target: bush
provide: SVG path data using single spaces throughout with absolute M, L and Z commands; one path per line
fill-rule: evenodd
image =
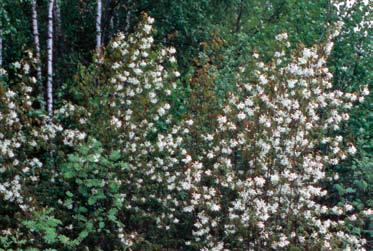
M 175 49 L 154 46 L 152 35 L 152 18 L 145 15 L 136 32 L 126 37 L 120 34 L 98 55 L 94 64 L 88 67 L 82 67 L 66 97 L 55 112 L 54 120 L 46 117 L 29 96 L 31 90 L 27 85 L 36 81 L 29 77 L 27 63 L 15 64 L 24 71 L 3 81 L 0 96 L 1 103 L 0 128 L 2 176 L 0 186 L 2 220 L 0 240 L 1 247 L 7 249 L 45 250 L 163 250 L 172 248 L 178 250 L 364 250 L 365 240 L 357 233 L 351 234 L 346 223 L 354 225 L 372 212 L 368 210 L 358 212 L 351 204 L 339 205 L 325 204 L 327 174 L 326 169 L 356 153 L 354 144 L 341 136 L 340 130 L 349 117 L 347 112 L 369 92 L 365 87 L 361 93 L 346 93 L 332 88 L 332 75 L 326 65 L 336 34 L 331 34 L 326 42 L 307 48 L 302 45 L 292 52 L 286 33 L 276 35 L 278 47 L 271 62 L 263 63 L 256 52 L 252 57 L 253 62 L 240 67 L 227 97 L 216 92 L 210 64 L 201 65 L 192 79 L 191 88 L 182 95 L 191 99 L 182 101 L 176 94 L 183 88 L 178 81 L 179 73 L 175 67 Z

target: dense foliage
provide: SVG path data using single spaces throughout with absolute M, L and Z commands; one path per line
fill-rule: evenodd
M 103 1 L 102 37 L 104 45 L 95 49 L 95 21 L 96 1 L 80 1 L 58 0 L 54 2 L 54 101 L 53 117 L 46 112 L 45 77 L 38 79 L 38 66 L 42 66 L 43 76 L 47 67 L 40 63 L 47 59 L 46 44 L 41 43 L 41 62 L 29 48 L 34 48 L 31 26 L 31 0 L 4 1 L 0 2 L 0 36 L 3 42 L 3 62 L 0 72 L 0 250 L 368 250 L 372 249 L 373 227 L 373 184 L 371 67 L 372 63 L 370 1 L 276 1 L 217 1 L 213 0 L 193 1 L 133 1 L 111 0 Z M 37 1 L 39 20 L 46 20 L 48 1 Z M 40 22 L 40 41 L 47 39 L 45 22 Z

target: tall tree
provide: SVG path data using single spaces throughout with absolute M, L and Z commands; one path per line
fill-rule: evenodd
M 47 55 L 48 53 L 47 62 L 48 62 L 47 69 L 47 75 L 48 73 L 47 82 L 47 110 L 50 117 L 52 117 L 53 113 L 53 14 L 54 0 L 49 0 L 48 3 L 48 24 L 47 45 Z
M 96 49 L 98 53 L 102 45 L 102 33 L 101 29 L 102 15 L 102 0 L 97 0 L 96 20 Z
M 36 0 L 32 0 L 31 2 L 32 6 L 32 28 L 33 36 L 35 51 L 35 55 L 37 63 L 37 74 L 38 82 L 41 83 L 42 73 L 41 73 L 40 54 L 40 42 L 39 33 L 38 16 L 36 2 Z

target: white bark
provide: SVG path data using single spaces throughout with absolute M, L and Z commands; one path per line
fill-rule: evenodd
M 48 24 L 47 45 L 47 55 L 48 53 L 47 62 L 48 60 L 47 71 L 48 76 L 47 79 L 47 110 L 50 117 L 52 117 L 53 113 L 53 14 L 54 0 L 49 0 L 48 3 Z
M 33 37 L 35 49 L 35 58 L 37 62 L 37 76 L 39 84 L 41 84 L 42 73 L 41 72 L 40 45 L 39 31 L 38 22 L 38 16 L 37 11 L 36 0 L 32 0 L 31 2 L 32 6 L 32 27 Z
M 102 33 L 101 29 L 102 15 L 102 0 L 97 0 L 97 4 L 96 23 L 96 48 L 97 52 L 99 52 L 102 45 Z

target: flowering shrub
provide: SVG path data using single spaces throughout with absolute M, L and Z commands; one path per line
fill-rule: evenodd
M 36 82 L 36 78 L 31 76 L 32 66 L 32 55 L 28 52 L 27 59 L 13 64 L 8 74 L 4 69 L 0 78 L 0 170 L 1 174 L 0 181 L 0 230 L 1 235 L 0 244 L 5 247 L 11 246 L 18 237 L 27 239 L 31 237 L 21 231 L 22 225 L 22 221 L 34 213 L 43 202 L 39 200 L 41 195 L 34 192 L 38 190 L 38 184 L 43 183 L 40 179 L 44 169 L 43 160 L 49 148 L 49 142 L 55 137 L 57 132 L 62 128 L 58 127 L 52 123 L 48 123 L 47 117 L 40 111 L 34 108 L 35 100 L 32 96 L 33 87 Z
M 64 152 L 75 151 L 76 147 L 90 147 L 84 144 L 87 135 L 93 137 L 102 147 L 92 149 L 89 155 L 79 156 L 90 163 L 94 157 L 99 164 L 104 155 L 111 156 L 114 152 L 124 169 L 117 168 L 114 163 L 108 163 L 102 170 L 98 164 L 92 164 L 89 168 L 80 163 L 61 165 L 65 167 L 71 166 L 72 172 L 61 169 L 64 177 L 60 182 L 64 182 L 63 189 L 67 187 L 85 186 L 81 179 L 89 177 L 90 182 L 96 177 L 100 189 L 96 187 L 79 189 L 79 194 L 75 194 L 73 189 L 68 190 L 70 197 L 64 199 L 65 195 L 61 195 L 62 204 L 68 203 L 69 209 L 74 211 L 73 215 L 81 215 L 79 204 L 88 210 L 84 214 L 87 222 L 92 221 L 89 233 L 81 244 L 92 243 L 105 249 L 110 249 L 118 247 L 136 246 L 140 249 L 146 249 L 143 244 L 160 242 L 156 235 L 158 223 L 156 219 L 162 215 L 166 206 L 160 198 L 164 191 L 164 165 L 174 166 L 177 159 L 164 151 L 164 145 L 174 140 L 174 149 L 180 144 L 181 138 L 173 139 L 172 134 L 167 132 L 175 122 L 170 114 L 172 101 L 172 93 L 176 86 L 175 80 L 180 74 L 175 68 L 175 48 L 157 48 L 152 37 L 152 18 L 144 16 L 144 21 L 139 26 L 137 31 L 127 37 L 119 33 L 98 58 L 92 69 L 86 69 L 76 88 L 70 92 L 85 96 L 73 97 L 54 113 L 64 128 L 61 149 L 65 148 Z M 108 195 L 99 181 L 105 177 L 112 177 L 117 185 L 115 194 Z M 82 231 L 78 221 L 72 224 L 72 233 Z M 116 221 L 104 220 L 113 210 Z M 96 203 L 88 190 L 100 195 Z M 111 229 L 111 234 L 106 234 L 102 229 Z M 67 157 L 70 163 L 74 152 Z M 66 159 L 65 153 L 61 153 L 61 158 Z M 84 202 L 80 189 L 84 191 Z M 93 154 L 100 149 L 99 155 Z M 110 186 L 108 179 L 106 184 Z
M 259 59 L 254 70 L 251 65 L 240 69 L 237 82 L 237 93 L 232 93 L 224 109 L 209 133 L 196 135 L 206 143 L 197 145 L 197 152 L 187 148 L 183 161 L 185 165 L 184 170 L 174 173 L 170 178 L 173 182 L 169 186 L 170 193 L 182 192 L 187 196 L 174 202 L 180 212 L 188 213 L 193 220 L 193 239 L 185 243 L 198 249 L 209 250 L 261 249 L 270 250 L 337 250 L 343 248 L 354 250 L 363 249 L 365 241 L 348 234 L 344 230 L 344 220 L 358 220 L 352 205 L 346 203 L 343 207 L 322 205 L 319 200 L 328 194 L 321 184 L 326 177 L 326 166 L 336 164 L 357 152 L 352 142 L 346 142 L 338 132 L 343 123 L 349 118 L 347 111 L 352 108 L 354 102 L 362 102 L 365 98 L 356 93 L 345 93 L 332 89 L 332 75 L 325 64 L 333 45 L 331 38 L 327 43 L 309 48 L 300 47 L 296 52 L 289 56 L 285 49 L 290 46 L 285 32 L 275 37 L 281 46 L 271 62 L 266 64 L 260 61 L 257 53 L 252 56 Z M 369 91 L 365 88 L 361 95 L 368 95 Z
M 24 70 L 11 89 L 3 83 L 0 90 L 1 109 L 0 139 L 1 165 L 0 192 L 2 219 L 0 241 L 1 247 L 67 250 L 78 250 L 93 247 L 105 250 L 163 250 L 167 248 L 186 250 L 363 250 L 366 240 L 348 233 L 345 223 L 358 221 L 372 212 L 367 210 L 358 215 L 352 205 L 328 205 L 322 202 L 327 195 L 324 183 L 327 179 L 326 168 L 356 153 L 355 146 L 340 135 L 340 129 L 349 118 L 348 112 L 356 102 L 362 102 L 369 93 L 366 87 L 359 93 L 346 93 L 332 88 L 332 76 L 326 65 L 336 34 L 332 34 L 326 43 L 307 48 L 301 45 L 296 51 L 290 51 L 286 33 L 277 35 L 278 49 L 271 61 L 264 64 L 257 53 L 252 56 L 255 63 L 240 67 L 237 73 L 234 91 L 223 102 L 214 94 L 213 79 L 209 78 L 208 66 L 203 65 L 193 81 L 202 87 L 192 89 L 189 111 L 178 121 L 172 112 L 178 109 L 174 98 L 180 73 L 176 70 L 175 49 L 155 47 L 152 35 L 152 18 L 145 15 L 136 32 L 126 37 L 121 33 L 97 56 L 95 64 L 82 70 L 76 85 L 69 91 L 72 95 L 64 100 L 55 112 L 55 121 L 49 120 L 33 107 L 29 85 L 35 82 L 28 74 L 26 62 L 14 66 Z

